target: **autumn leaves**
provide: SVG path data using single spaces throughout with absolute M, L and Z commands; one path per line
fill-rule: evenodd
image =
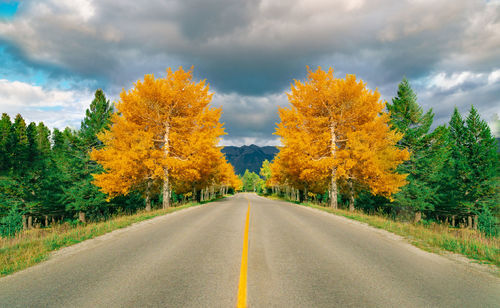
M 209 93 L 209 87 L 203 80 L 195 84 L 192 80 L 192 73 L 181 68 L 173 73 L 169 68 L 166 78 L 156 78 L 152 75 L 146 75 L 143 81 L 138 81 L 130 91 L 121 93 L 120 100 L 116 106 L 117 112 L 113 115 L 111 129 L 98 136 L 105 146 L 101 149 L 93 151 L 90 156 L 104 167 L 105 173 L 95 175 L 95 184 L 111 197 L 127 193 L 133 189 L 138 189 L 144 192 L 147 204 L 152 192 L 161 189 L 163 198 L 163 208 L 169 207 L 172 189 L 178 194 L 193 191 L 196 196 L 196 190 L 211 188 L 213 191 L 216 184 L 222 192 L 226 187 L 239 188 L 240 182 L 234 173 L 232 166 L 228 163 L 217 145 L 224 132 L 220 119 L 221 109 L 208 107 L 212 97 Z
M 336 208 L 339 185 L 347 191 L 351 201 L 350 208 L 354 206 L 355 185 L 367 188 L 373 193 L 389 197 L 405 184 L 405 175 L 395 173 L 395 168 L 409 157 L 409 152 L 394 147 L 402 136 L 390 128 L 388 114 L 384 111 L 385 103 L 380 100 L 380 94 L 376 91 L 369 91 L 362 81 L 356 81 L 355 75 L 347 75 L 345 79 L 334 78 L 332 68 L 327 73 L 319 68 L 314 72 L 309 70 L 308 78 L 305 82 L 295 81 L 288 96 L 291 107 L 278 109 L 281 120 L 276 131 L 283 145 L 271 166 L 272 176 L 267 184 L 271 186 L 285 187 L 318 193 L 328 190 L 331 207 Z
M 163 206 L 168 208 L 172 189 L 179 193 L 216 186 L 239 188 L 241 183 L 217 146 L 219 139 L 224 133 L 220 118 L 221 110 L 208 107 L 212 97 L 204 81 L 193 83 L 191 71 L 180 70 L 173 72 L 169 69 L 165 78 L 156 78 L 152 75 L 146 75 L 143 81 L 138 81 L 130 91 L 122 92 L 112 120 L 112 128 L 99 136 L 105 147 L 92 153 L 91 157 L 104 167 L 105 173 L 95 175 L 95 184 L 110 196 L 126 194 L 132 189 L 141 189 L 147 197 L 152 191 L 162 189 Z M 316 72 L 310 71 L 306 82 L 295 81 L 288 96 L 292 107 L 279 109 L 280 121 L 276 132 L 281 138 L 282 146 L 271 167 L 272 175 L 269 185 L 286 186 L 308 191 L 323 192 L 328 189 L 330 193 L 331 206 L 336 207 L 338 186 L 346 187 L 354 195 L 355 186 L 367 187 L 375 194 L 389 196 L 405 183 L 405 176 L 394 172 L 395 168 L 409 157 L 409 153 L 394 146 L 402 136 L 389 128 L 387 112 L 378 92 L 369 91 L 363 82 L 358 82 L 352 74 L 343 79 L 335 79 L 331 68 L 327 73 L 319 68 Z

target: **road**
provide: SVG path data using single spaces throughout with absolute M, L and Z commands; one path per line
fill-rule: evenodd
M 63 250 L 48 261 L 16 274 L 0 279 L 0 307 L 236 307 L 245 224 L 249 200 L 251 204 L 248 237 L 247 305 L 253 307 L 500 307 L 500 279 L 471 265 L 417 249 L 399 238 L 347 219 L 279 201 L 273 201 L 251 194 L 239 194 L 229 198 L 154 219 Z

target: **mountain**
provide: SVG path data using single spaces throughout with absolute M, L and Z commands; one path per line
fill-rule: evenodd
M 227 146 L 222 149 L 222 151 L 225 155 L 228 161 L 228 162 L 232 164 L 235 170 L 236 174 L 243 175 L 246 169 L 254 172 L 259 173 L 262 163 L 266 159 L 271 161 L 278 152 L 277 148 L 272 146 L 268 146 L 260 147 L 253 144 L 248 146 L 246 145 L 240 147 L 232 146 Z

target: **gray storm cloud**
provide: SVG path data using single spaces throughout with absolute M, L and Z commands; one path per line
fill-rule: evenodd
M 397 83 L 405 76 L 415 83 L 422 104 L 427 108 L 434 107 L 437 119 L 446 119 L 455 107 L 475 103 L 482 114 L 498 113 L 500 81 L 475 84 L 467 89 L 463 86 L 451 87 L 445 97 L 432 83 L 440 80 L 431 78 L 441 73 L 449 77 L 466 71 L 487 76 L 500 68 L 500 1 L 453 0 L 435 1 L 424 0 L 402 1 L 350 1 L 302 0 L 282 2 L 268 0 L 256 1 L 219 0 L 215 1 L 143 1 L 79 0 L 70 2 L 52 0 L 48 1 L 23 1 L 14 20 L 0 22 L 0 39 L 15 48 L 19 56 L 32 65 L 62 70 L 85 79 L 98 79 L 106 82 L 106 88 L 114 95 L 147 73 L 163 74 L 166 67 L 195 66 L 195 77 L 208 80 L 217 94 L 214 100 L 215 105 L 223 105 L 229 143 L 252 139 L 259 143 L 268 143 L 275 139 L 271 134 L 277 118 L 276 106 L 286 104 L 285 92 L 294 78 L 303 79 L 306 75 L 305 66 L 333 66 L 337 76 L 354 73 L 372 88 L 378 88 L 387 101 L 395 94 Z

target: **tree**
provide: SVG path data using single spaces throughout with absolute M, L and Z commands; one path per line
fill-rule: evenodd
M 11 159 L 13 168 L 18 175 L 25 171 L 26 167 L 25 163 L 28 159 L 29 155 L 29 143 L 27 134 L 27 130 L 25 121 L 20 114 L 17 114 L 14 121 L 13 125 L 11 126 L 12 150 L 12 155 Z
M 244 190 L 247 191 L 255 192 L 259 192 L 259 188 L 261 187 L 260 183 L 262 180 L 255 172 L 251 172 L 247 169 L 244 174 L 241 180 L 242 180 L 242 185 Z
M 465 216 L 477 215 L 485 206 L 489 211 L 498 212 L 497 192 L 498 186 L 497 180 L 498 162 L 497 144 L 486 122 L 481 119 L 476 109 L 472 105 L 468 116 L 464 122 L 456 107 L 449 123 L 451 155 L 447 162 L 443 187 L 449 204 L 448 211 L 458 215 Z
M 11 128 L 12 124 L 9 115 L 3 112 L 0 122 L 0 172 L 6 171 L 10 168 L 11 160 L 11 150 L 12 152 L 11 145 Z
M 272 174 L 271 167 L 270 168 L 271 164 L 267 159 L 265 160 L 264 160 L 260 169 L 259 175 L 263 178 L 264 182 L 263 189 L 267 190 L 267 187 L 271 187 L 270 182 L 269 182 L 271 178 Z M 267 194 L 268 192 L 266 191 L 265 193 Z
M 404 135 L 398 143 L 399 148 L 408 150 L 411 154 L 410 158 L 398 167 L 399 172 L 408 174 L 408 183 L 394 197 L 394 205 L 404 208 L 413 209 L 416 221 L 420 220 L 421 211 L 433 211 L 439 200 L 439 183 L 444 162 L 447 156 L 446 138 L 447 132 L 446 128 L 442 126 L 438 127 L 433 133 L 429 132 L 434 116 L 431 108 L 425 114 L 417 102 L 417 97 L 406 78 L 398 86 L 397 96 L 386 106 L 390 114 L 391 127 Z
M 389 129 L 389 116 L 383 112 L 385 104 L 380 101 L 380 94 L 376 91 L 369 91 L 362 81 L 357 82 L 355 75 L 347 75 L 345 79 L 334 78 L 332 69 L 326 72 L 319 68 L 314 72 L 310 70 L 306 82 L 295 81 L 288 96 L 292 108 L 279 110 L 281 120 L 276 131 L 284 146 L 281 148 L 276 162 L 282 165 L 281 169 L 289 181 L 298 182 L 313 182 L 328 183 L 330 194 L 330 207 L 337 208 L 338 180 L 355 181 L 368 186 L 373 193 L 389 196 L 405 184 L 405 175 L 395 173 L 394 169 L 408 157 L 408 151 L 395 148 L 396 143 L 401 139 L 401 135 Z
M 81 121 L 81 128 L 79 132 L 80 137 L 83 144 L 89 152 L 92 148 L 99 146 L 100 142 L 97 136 L 99 133 L 108 128 L 111 123 L 111 116 L 113 112 L 113 107 L 107 99 L 102 89 L 98 89 L 95 93 L 94 98 L 86 112 L 85 118 Z
M 194 83 L 192 79 L 192 71 L 185 71 L 181 68 L 174 72 L 168 68 L 166 78 L 156 78 L 152 75 L 146 75 L 143 81 L 138 81 L 130 91 L 121 93 L 120 100 L 116 106 L 117 112 L 113 115 L 111 129 L 98 137 L 106 147 L 100 150 L 93 150 L 91 157 L 104 166 L 105 173 L 95 175 L 95 183 L 107 194 L 126 194 L 131 188 L 136 187 L 147 181 L 162 181 L 163 208 L 170 207 L 172 183 L 183 179 L 185 170 L 194 170 L 193 165 L 199 149 L 205 148 L 205 144 L 214 145 L 215 139 L 202 140 L 196 136 L 207 130 L 214 130 L 217 138 L 222 134 L 222 126 L 218 121 L 219 110 L 208 108 L 212 95 L 208 93 L 209 88 L 205 81 Z M 207 126 L 204 122 L 213 123 Z
M 89 107 L 86 111 L 85 116 L 81 123 L 81 127 L 72 140 L 73 150 L 71 155 L 79 157 L 70 166 L 69 173 L 71 177 L 71 181 L 80 185 L 72 185 L 65 190 L 67 206 L 68 210 L 78 211 L 80 221 L 86 222 L 86 216 L 89 212 L 96 216 L 100 216 L 107 205 L 105 194 L 100 191 L 96 186 L 91 183 L 93 179 L 92 174 L 102 172 L 102 167 L 90 159 L 90 152 L 95 148 L 100 149 L 102 145 L 98 138 L 98 134 L 108 129 L 111 122 L 112 106 L 106 98 L 102 89 L 98 89 L 95 93 L 94 98 Z

